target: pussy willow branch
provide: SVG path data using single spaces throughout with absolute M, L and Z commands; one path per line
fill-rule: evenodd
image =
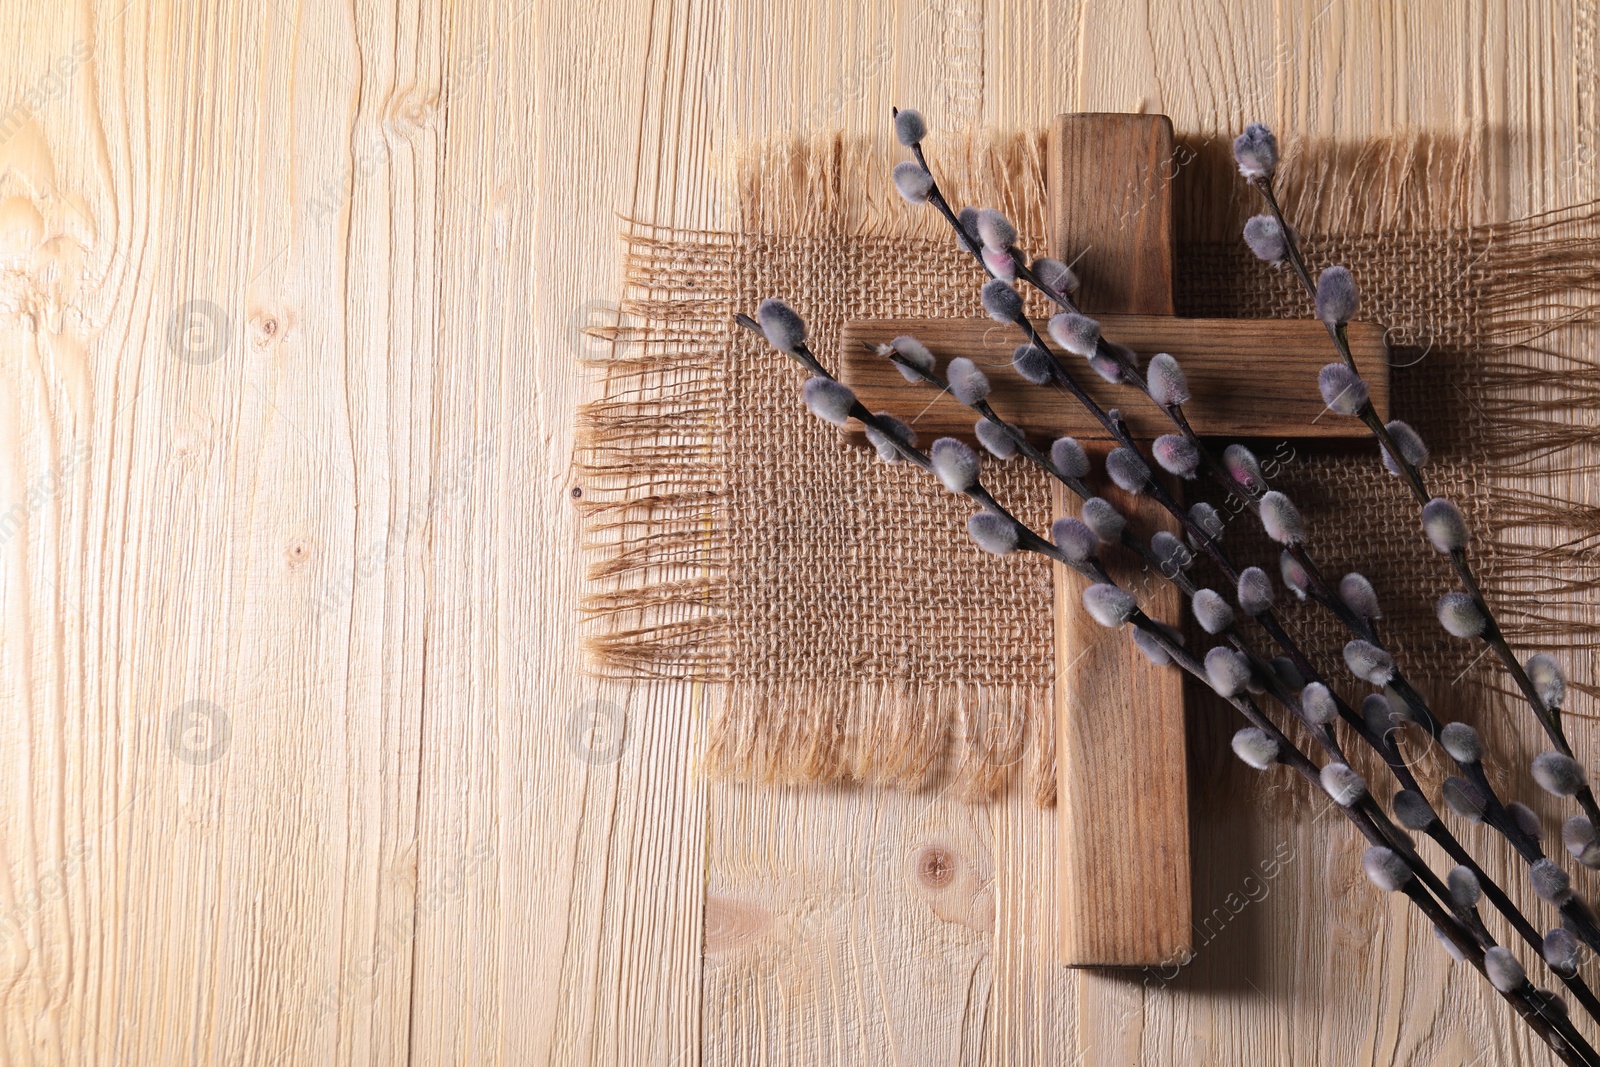
M 1047 456 L 1034 446 L 1023 431 L 997 414 L 986 399 L 967 407 L 1006 434 L 1024 457 L 1047 472 L 1084 501 L 1096 495 L 1086 482 L 1063 471 Z M 1193 584 L 1181 570 L 1175 575 L 1167 574 L 1164 561 L 1124 525 L 1118 543 L 1174 583 L 1187 595 L 1192 596 L 1196 590 Z M 917 366 L 892 351 L 887 357 L 910 373 L 917 375 L 924 383 L 953 396 L 949 382 L 943 376 Z M 863 342 L 865 348 L 875 353 L 879 351 L 877 346 Z
M 1419 795 L 1434 817 L 1425 831 L 1454 862 L 1472 870 L 1494 908 L 1502 914 L 1516 932 L 1542 959 L 1544 938 L 1444 823 L 1387 731 L 1377 731 L 1329 685 L 1338 713 L 1368 746 L 1378 753 L 1400 786 Z M 961 400 L 943 375 L 910 361 L 888 344 L 881 349 L 866 343 L 868 350 L 882 353 L 905 372 L 962 403 L 1005 434 L 1017 447 L 1020 454 L 1085 501 L 1096 495 L 1086 481 L 1069 475 L 1030 442 L 1022 429 L 997 414 L 985 398 L 971 404 Z M 1218 635 L 1249 658 L 1258 675 L 1269 682 L 1273 698 L 1306 727 L 1330 758 L 1349 763 L 1330 724 L 1315 723 L 1262 657 L 1231 624 Z M 1276 619 L 1270 607 L 1256 618 L 1290 657 L 1306 682 L 1326 682 L 1310 659 Z M 1172 574 L 1163 561 L 1124 525 L 1119 541 L 1192 600 L 1196 589 L 1180 567 Z M 1600 1002 L 1581 976 L 1554 972 L 1590 1016 L 1600 1022 Z M 1218 543 L 1218 563 L 1234 587 L 1239 583 L 1239 572 Z M 1580 922 L 1589 916 L 1575 900 L 1567 906 Z
M 1141 375 L 1101 337 L 1096 350 L 1107 352 L 1132 376 L 1141 392 L 1161 409 L 1200 455 L 1201 463 L 1225 489 L 1242 493 L 1251 507 L 1259 513 L 1262 488 L 1241 485 L 1221 468 L 1182 415 L 1181 405 L 1157 403 Z M 1485 797 L 1484 821 L 1504 836 L 1529 866 L 1545 858 L 1542 846 L 1522 830 L 1492 787 L 1480 763 L 1464 764 L 1457 761 L 1457 766 Z M 1138 451 L 1124 424 L 1100 407 L 1078 384 L 1050 346 L 1040 336 L 1022 309 L 1011 319 L 1029 338 L 1031 344 L 1050 356 L 1052 379 L 1075 397 L 1121 446 Z M 1321 591 L 1313 597 L 1342 621 L 1355 635 L 1383 649 L 1375 628 L 1355 615 L 1332 590 L 1302 544 L 1289 545 L 1288 551 L 1305 568 L 1313 586 Z M 1222 569 L 1236 579 L 1236 574 L 1213 538 L 1167 492 L 1154 477 L 1148 482 L 1151 495 Z M 976 242 L 940 192 L 919 143 L 911 146 L 930 183 L 929 196 L 989 277 L 997 276 L 984 260 Z M 1396 665 L 1390 684 L 1431 737 L 1437 741 L 1444 727 Z M 1584 905 L 1574 899 L 1561 908 L 1587 945 L 1600 953 L 1600 926 Z M 1039 290 L 1060 304 L 1068 299 L 1039 284 L 1030 271 L 1026 275 Z M 1273 619 L 1271 631 L 1275 641 L 1286 635 Z M 1296 663 L 1304 671 L 1308 665 L 1300 657 Z M 1022 257 L 1012 248 L 1014 263 Z M 1599 827 L 1600 819 L 1591 819 Z
M 1531 707 L 1556 750 L 1570 758 L 1573 752 L 1561 722 L 1559 708 L 1547 706 L 1508 642 L 1482 591 L 1464 548 L 1458 548 L 1448 554 L 1460 580 L 1486 621 L 1482 638 L 1494 651 Z M 1424 506 L 1432 499 L 1420 470 L 1397 445 L 1368 399 L 1357 414 L 1400 470 L 1419 503 Z M 1275 195 L 1270 177 L 1250 178 L 1249 183 L 1259 191 L 1282 232 L 1287 254 L 1296 274 L 1314 304 L 1316 300 L 1316 287 L 1305 265 L 1294 234 Z M 1345 326 L 1329 324 L 1328 331 L 1342 360 L 1351 371 L 1359 376 L 1360 371 L 1349 346 Z M 1585 782 L 1575 796 L 1594 828 L 1600 829 L 1600 807 L 1589 784 Z
M 1464 920 L 1440 902 L 1449 892 L 1411 845 L 1408 836 L 1393 823 L 1365 790 L 1356 802 L 1336 805 L 1372 847 L 1391 850 L 1410 873 L 1398 888 L 1472 965 L 1488 978 L 1482 924 Z M 1600 1065 L 1600 1058 L 1567 1015 L 1524 976 L 1512 989 L 1497 991 L 1560 1058 L 1571 1064 Z M 1076 561 L 1003 509 L 977 480 L 962 494 L 1006 519 L 1016 528 L 1018 549 L 1037 553 L 1068 566 L 1095 582 L 1116 587 L 1097 560 Z M 1250 723 L 1275 743 L 1279 761 L 1287 764 L 1321 792 L 1323 788 L 1319 770 L 1244 693 L 1225 697 Z M 1135 605 L 1124 620 L 1151 637 L 1175 664 L 1202 681 L 1208 681 L 1203 666 Z M 892 426 L 853 400 L 849 416 L 874 430 L 906 460 L 932 473 L 934 465 L 929 457 L 901 439 Z M 785 350 L 812 375 L 836 381 L 803 342 Z M 741 314 L 736 320 L 745 328 L 761 331 L 760 324 Z

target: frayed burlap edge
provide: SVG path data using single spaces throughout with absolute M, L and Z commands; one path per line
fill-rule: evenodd
M 942 783 L 971 798 L 993 796 L 1021 777 L 1041 804 L 1054 798 L 1054 754 L 1050 688 L 961 684 L 915 687 L 844 677 L 804 684 L 731 682 L 724 568 L 731 521 L 723 494 L 731 454 L 718 437 L 719 379 L 734 330 L 733 248 L 741 235 L 632 225 L 627 233 L 627 286 L 617 327 L 609 329 L 600 398 L 581 411 L 579 461 L 592 591 L 585 597 L 586 643 L 596 672 L 631 677 L 691 677 L 716 683 L 704 767 L 712 775 L 779 783 L 849 780 L 918 788 Z M 1539 497 L 1511 484 L 1537 457 L 1593 471 L 1596 429 L 1573 415 L 1572 405 L 1600 392 L 1600 369 L 1590 357 L 1557 353 L 1556 335 L 1594 322 L 1600 276 L 1594 243 L 1600 211 L 1592 204 L 1508 224 L 1473 224 L 1480 205 L 1475 146 L 1421 137 L 1342 150 L 1287 144 L 1282 189 L 1308 233 L 1320 229 L 1469 234 L 1476 251 L 1471 279 L 1482 303 L 1480 348 L 1497 356 L 1480 391 L 1496 433 L 1485 449 L 1493 476 L 1489 534 L 1503 562 L 1490 587 L 1511 597 L 1505 617 L 1512 635 L 1587 654 L 1600 645 L 1600 625 L 1574 604 L 1600 586 L 1591 551 L 1600 540 L 1600 508 Z M 929 212 L 907 211 L 884 177 L 894 158 L 837 136 L 752 150 L 740 170 L 742 233 L 939 239 L 944 224 Z M 1043 136 L 964 142 L 937 155 L 941 181 L 954 201 L 999 205 L 1028 233 L 1044 227 Z M 1230 227 L 1247 213 L 1221 144 L 1184 140 L 1176 194 L 1181 205 L 1226 202 Z M 1205 241 L 1219 225 L 1207 220 L 1179 236 Z M 1181 217 L 1208 218 L 1194 205 Z

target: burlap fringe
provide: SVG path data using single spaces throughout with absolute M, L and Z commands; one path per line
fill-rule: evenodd
M 598 360 L 605 370 L 600 398 L 579 409 L 576 465 L 591 591 L 583 600 L 589 661 L 602 674 L 636 678 L 698 678 L 716 681 L 726 675 L 725 614 L 720 578 L 728 533 L 724 508 L 724 466 L 720 449 L 707 444 L 716 437 L 716 414 L 723 402 L 719 372 L 733 300 L 726 234 L 673 232 L 668 242 L 651 227 L 635 225 L 627 232 L 626 287 L 615 325 L 590 331 L 609 348 Z
M 771 782 L 852 781 L 947 787 L 971 799 L 993 796 L 1021 777 L 1039 803 L 1054 796 L 1054 728 L 1049 690 L 1013 690 L 952 683 L 914 689 L 888 682 L 842 679 L 807 684 L 736 681 L 729 667 L 723 570 L 728 536 L 726 451 L 717 431 L 720 368 L 732 334 L 736 288 L 730 234 L 657 230 L 636 224 L 627 231 L 627 284 L 617 326 L 600 333 L 610 343 L 600 398 L 582 410 L 578 467 L 593 590 L 584 601 L 591 664 L 600 673 L 633 677 L 690 677 L 724 684 L 714 701 L 705 769 L 712 774 Z M 1600 395 L 1600 364 L 1587 348 L 1560 344 L 1562 332 L 1594 325 L 1600 314 L 1600 203 L 1501 225 L 1482 225 L 1476 145 L 1421 137 L 1342 150 L 1287 144 L 1281 187 L 1305 233 L 1453 232 L 1474 242 L 1474 268 L 1467 279 L 1488 335 L 1467 343 L 1500 356 L 1463 395 L 1483 415 L 1497 526 L 1486 533 L 1501 564 L 1488 576 L 1510 631 L 1522 646 L 1584 655 L 1572 668 L 1579 687 L 1594 694 L 1592 653 L 1600 644 L 1600 620 L 1588 605 L 1600 581 L 1600 507 L 1529 493 L 1512 480 L 1530 474 L 1577 477 L 1600 469 L 1595 411 Z M 743 233 L 813 235 L 832 233 L 944 240 L 947 230 L 932 212 L 907 210 L 886 178 L 895 155 L 835 136 L 756 149 L 743 159 L 739 180 Z M 1028 234 L 1045 231 L 1043 137 L 1016 137 L 931 146 L 941 183 L 954 202 L 998 205 Z M 1186 140 L 1175 178 L 1185 241 L 1232 241 L 1250 212 L 1221 140 Z
M 1600 586 L 1600 508 L 1587 500 L 1590 479 L 1600 467 L 1600 366 L 1592 340 L 1600 318 L 1600 202 L 1591 202 L 1505 224 L 1481 227 L 1473 235 L 1481 247 L 1474 276 L 1486 357 L 1477 372 L 1483 379 L 1473 392 L 1492 431 L 1478 436 L 1490 463 L 1490 499 L 1498 524 L 1491 533 L 1500 563 L 1490 583 L 1501 620 L 1517 647 L 1554 652 L 1568 661 L 1574 687 L 1597 697 L 1594 652 L 1600 648 L 1600 616 L 1594 597 Z M 1526 489 L 1529 478 L 1551 486 L 1544 491 Z M 1496 686 L 1508 691 L 1507 679 L 1495 672 Z
M 1053 720 L 1051 690 L 950 683 L 937 686 L 912 686 L 891 682 L 829 680 L 811 683 L 732 682 L 720 688 L 710 719 L 705 767 L 709 774 L 774 784 L 797 784 L 833 780 L 872 783 L 910 789 L 938 788 L 969 800 L 987 799 L 1002 793 L 1013 781 L 1024 781 L 1039 805 L 1053 804 L 1055 793 Z

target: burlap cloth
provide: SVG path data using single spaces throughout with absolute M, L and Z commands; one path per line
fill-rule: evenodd
M 982 798 L 1021 778 L 1041 803 L 1053 797 L 1051 572 L 1039 557 L 985 557 L 963 531 L 969 507 L 911 468 L 883 466 L 802 411 L 797 368 L 733 325 L 731 316 L 777 294 L 806 316 L 819 355 L 833 362 L 843 322 L 868 316 L 974 317 L 981 276 L 932 212 L 908 209 L 888 189 L 889 158 L 836 138 L 767 148 L 744 161 L 738 233 L 686 232 L 636 225 L 628 232 L 627 291 L 597 400 L 584 410 L 580 471 L 594 589 L 586 604 L 594 668 L 609 675 L 698 678 L 716 683 L 704 763 L 710 773 L 770 781 L 862 780 L 918 787 L 938 782 Z M 1345 262 L 1363 283 L 1362 317 L 1390 327 L 1395 408 L 1431 445 L 1430 488 L 1457 501 L 1476 525 L 1478 563 L 1513 640 L 1564 651 L 1580 684 L 1593 675 L 1596 512 L 1572 492 L 1593 464 L 1593 413 L 1600 375 L 1582 340 L 1592 323 L 1597 261 L 1593 206 L 1502 224 L 1485 223 L 1473 145 L 1413 142 L 1288 146 L 1281 184 L 1314 266 Z M 1362 570 L 1385 602 L 1384 632 L 1405 670 L 1453 718 L 1483 719 L 1506 684 L 1479 647 L 1447 637 L 1433 619 L 1432 602 L 1454 584 L 1448 567 L 1420 539 L 1414 503 L 1365 446 L 1342 450 L 1271 440 L 1251 443 L 1281 461 L 1274 482 L 1302 507 L 1312 530 L 1310 548 L 1328 574 Z M 1254 205 L 1233 175 L 1224 143 L 1191 138 L 1179 153 L 1176 297 L 1180 316 L 1308 317 L 1307 304 L 1290 277 L 1253 259 L 1235 235 Z M 1042 250 L 1044 194 L 1039 138 L 929 147 L 951 200 L 1005 208 L 1032 249 Z M 1040 530 L 1050 521 L 1046 478 L 1020 463 L 986 462 L 985 480 L 1000 499 Z M 1332 678 L 1346 678 L 1337 654 L 1344 638 L 1324 613 L 1304 605 L 1284 614 Z M 1227 532 L 1234 560 L 1276 570 L 1277 552 L 1247 520 Z

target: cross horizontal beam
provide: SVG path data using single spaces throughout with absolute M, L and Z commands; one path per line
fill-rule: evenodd
M 1364 438 L 1368 432 L 1361 421 L 1327 412 L 1317 387 L 1318 368 L 1337 357 L 1321 322 L 1293 320 L 1184 319 L 1158 315 L 1098 315 L 1104 336 L 1147 356 L 1164 351 L 1175 356 L 1184 370 L 1193 399 L 1183 409 L 1198 434 L 1219 437 L 1315 439 Z M 1072 397 L 1060 390 L 1033 386 L 1011 371 L 1011 353 L 1021 339 L 1021 332 L 986 319 L 883 319 L 848 321 L 843 328 L 839 360 L 840 376 L 869 410 L 890 412 L 910 424 L 924 441 L 947 435 L 972 440 L 975 415 L 952 398 L 909 387 L 893 363 L 866 348 L 909 333 L 927 345 L 943 366 L 960 355 L 972 359 L 989 374 L 993 391 L 989 400 L 997 413 L 1043 440 L 1067 434 L 1089 440 L 1108 436 Z M 1173 431 L 1164 415 L 1125 386 L 1105 382 L 1078 357 L 1063 356 L 1069 369 L 1104 408 L 1120 407 L 1134 436 L 1147 439 Z M 1368 322 L 1348 325 L 1349 341 L 1377 412 L 1387 420 L 1389 405 L 1388 357 L 1383 327 Z M 1046 323 L 1036 323 L 1043 337 Z

